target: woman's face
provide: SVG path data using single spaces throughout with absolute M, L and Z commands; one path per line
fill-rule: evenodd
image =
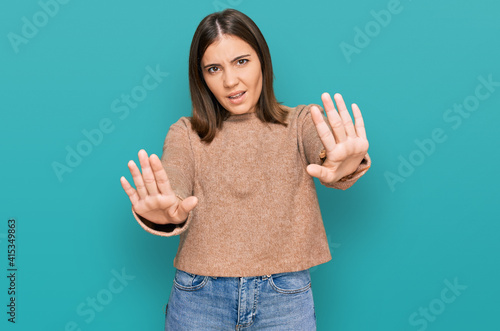
M 224 35 L 208 47 L 201 61 L 201 66 L 204 78 L 207 85 L 218 101 L 225 109 L 233 114 L 242 114 L 256 111 L 256 106 L 261 94 L 262 88 L 262 76 L 261 65 L 257 54 L 250 45 L 238 37 L 231 35 Z

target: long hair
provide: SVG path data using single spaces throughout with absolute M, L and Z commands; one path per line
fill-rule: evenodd
M 189 58 L 189 84 L 192 103 L 192 111 L 193 115 L 191 119 L 192 128 L 197 132 L 201 140 L 210 143 L 216 135 L 218 129 L 221 129 L 230 112 L 222 107 L 208 87 L 204 79 L 201 66 L 201 61 L 206 50 L 210 45 L 223 35 L 230 35 L 238 37 L 250 45 L 258 55 L 261 64 L 262 76 L 262 91 L 256 107 L 256 115 L 262 122 L 277 123 L 287 126 L 286 120 L 288 113 L 276 99 L 273 87 L 273 81 L 274 77 L 270 52 L 264 37 L 255 23 L 247 16 L 241 12 L 234 9 L 227 9 L 221 12 L 212 13 L 204 18 L 197 27 L 192 40 Z

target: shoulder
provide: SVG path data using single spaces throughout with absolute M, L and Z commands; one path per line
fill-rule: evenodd
M 173 125 L 189 127 L 191 126 L 191 117 L 183 116 L 182 116 L 175 122 L 171 125 L 173 126 Z
M 170 125 L 170 130 L 182 131 L 186 133 L 187 135 L 191 130 L 192 132 L 191 117 L 181 116 L 177 121 Z
M 313 105 L 314 106 L 318 107 L 323 114 L 324 112 L 323 108 L 320 105 L 316 104 L 301 104 L 294 107 L 290 107 L 282 105 L 283 108 L 287 110 L 289 115 L 288 114 L 289 123 L 293 123 L 294 122 L 298 124 L 296 125 L 300 125 L 309 120 L 312 120 L 310 114 L 310 109 Z
M 191 118 L 183 116 L 179 118 L 176 122 L 172 123 L 169 128 L 167 134 L 167 140 L 170 140 L 178 142 L 183 141 L 188 141 L 192 140 L 193 132 L 191 124 Z

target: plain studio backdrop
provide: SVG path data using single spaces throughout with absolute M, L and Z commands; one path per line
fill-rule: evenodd
M 333 261 L 310 269 L 319 330 L 499 330 L 500 228 L 498 213 L 498 129 L 500 97 L 499 3 L 491 0 L 463 1 L 378 0 L 374 1 L 285 1 L 241 0 L 199 1 L 93 1 L 33 0 L 20 2 L 3 2 L 0 6 L 0 121 L 1 159 L 0 258 L 3 276 L 0 282 L 1 330 L 162 330 L 165 310 L 174 275 L 173 262 L 179 239 L 154 236 L 141 229 L 131 214 L 130 203 L 119 182 L 121 175 L 132 181 L 127 164 L 141 148 L 160 156 L 168 128 L 182 116 L 191 115 L 187 69 L 190 40 L 200 20 L 209 13 L 231 7 L 244 12 L 258 24 L 269 45 L 274 63 L 276 96 L 286 105 L 321 103 L 321 92 L 341 92 L 347 104 L 358 103 L 364 117 L 373 166 L 353 187 L 344 192 L 326 188 L 315 181 Z M 9 245 L 15 245 L 15 276 L 8 279 Z M 15 242 L 9 238 L 9 219 L 15 219 Z M 15 324 L 7 320 L 15 310 Z

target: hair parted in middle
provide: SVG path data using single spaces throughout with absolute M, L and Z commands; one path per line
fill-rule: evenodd
M 192 109 L 193 115 L 191 119 L 192 128 L 196 131 L 202 141 L 209 143 L 215 138 L 217 130 L 222 128 L 224 121 L 231 113 L 223 108 L 208 87 L 204 79 L 201 66 L 201 62 L 206 49 L 223 35 L 230 35 L 238 37 L 250 45 L 258 55 L 261 64 L 262 76 L 262 91 L 256 107 L 256 115 L 262 122 L 277 123 L 287 126 L 286 120 L 288 113 L 276 99 L 273 87 L 273 81 L 274 77 L 270 52 L 266 41 L 257 25 L 246 15 L 234 9 L 226 9 L 226 10 L 208 15 L 199 24 L 194 34 L 191 45 L 189 59 L 189 84 L 192 103 Z

